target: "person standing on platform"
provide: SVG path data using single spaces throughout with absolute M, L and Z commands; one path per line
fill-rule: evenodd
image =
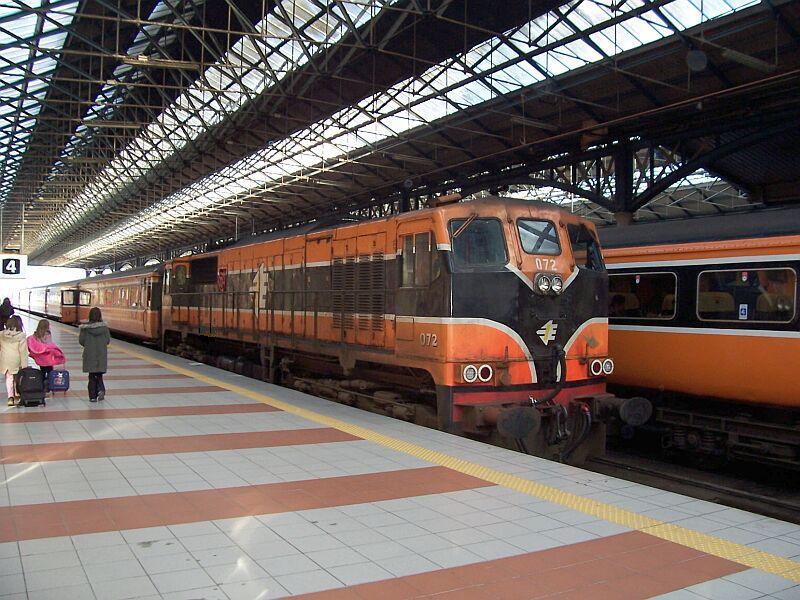
M 22 368 L 27 367 L 28 361 L 28 350 L 21 317 L 14 315 L 9 317 L 5 330 L 0 331 L 0 372 L 4 375 L 8 398 L 8 406 L 15 406 L 19 399 L 15 386 L 14 377 Z
M 56 365 L 60 365 L 66 362 L 65 356 L 59 347 L 53 342 L 48 319 L 40 320 L 34 333 L 26 339 L 29 353 L 42 372 L 45 383 L 45 391 L 47 391 L 48 379 L 49 374 Z
M 4 330 L 6 326 L 8 320 L 15 312 L 13 307 L 9 298 L 6 297 L 0 305 L 0 331 Z
M 83 349 L 83 355 L 82 368 L 83 372 L 88 373 L 88 390 L 90 402 L 102 401 L 105 396 L 105 388 L 102 375 L 107 371 L 107 347 L 110 342 L 110 333 L 108 327 L 102 320 L 100 308 L 94 307 L 89 310 L 89 322 L 80 326 L 79 333 L 79 342 Z

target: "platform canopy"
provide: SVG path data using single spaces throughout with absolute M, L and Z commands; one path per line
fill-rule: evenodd
M 0 108 L 2 248 L 28 254 L 32 262 L 99 267 L 158 259 L 248 235 L 322 219 L 371 217 L 424 206 L 432 195 L 500 193 L 555 202 L 598 221 L 667 219 L 753 209 L 800 200 L 800 160 L 796 149 L 800 131 L 800 3 L 777 0 L 534 0 L 501 3 L 475 0 L 293 0 L 254 2 L 214 0 L 119 0 L 115 3 L 10 0 L 0 7 Z

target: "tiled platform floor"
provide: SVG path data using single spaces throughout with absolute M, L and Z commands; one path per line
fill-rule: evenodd
M 800 599 L 800 526 L 538 459 L 364 412 L 117 341 L 111 351 L 106 401 L 88 404 L 74 329 L 54 324 L 54 335 L 66 352 L 73 377 L 73 390 L 50 401 L 46 408 L 4 409 L 0 420 L 0 599 L 197 599 L 262 600 L 292 595 L 328 599 L 508 599 L 551 598 Z M 31 331 L 36 320 L 26 319 L 26 329 Z

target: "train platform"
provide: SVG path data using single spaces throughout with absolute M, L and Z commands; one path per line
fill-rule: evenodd
M 505 599 L 769 598 L 800 599 L 800 526 L 514 452 L 363 411 L 116 340 L 110 346 L 106 400 L 89 404 L 75 328 L 53 324 L 53 335 L 68 357 L 73 389 L 48 401 L 47 407 L 5 408 L 0 415 L 0 600 L 155 599 L 263 600 L 288 596 L 325 599 Z M 27 333 L 33 331 L 37 318 L 24 318 Z

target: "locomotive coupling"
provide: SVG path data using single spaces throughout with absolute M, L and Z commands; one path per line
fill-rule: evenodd
M 650 401 L 642 397 L 620 398 L 610 394 L 604 394 L 595 398 L 596 405 L 599 413 L 602 415 L 617 415 L 625 424 L 637 427 L 643 425 L 649 420 L 653 412 L 653 407 Z

